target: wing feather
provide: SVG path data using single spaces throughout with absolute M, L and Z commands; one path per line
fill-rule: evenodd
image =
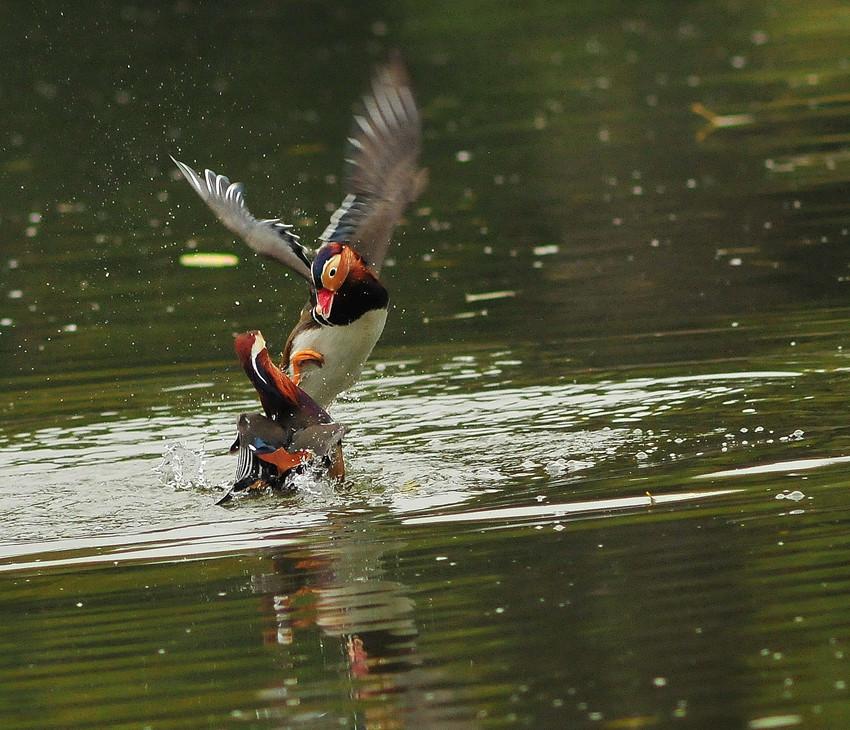
M 399 54 L 393 54 L 386 65 L 379 68 L 373 81 L 371 93 L 364 97 L 361 113 L 354 116 L 353 130 L 348 140 L 345 198 L 339 209 L 332 215 L 330 223 L 321 236 L 322 241 L 337 241 L 349 243 L 378 275 L 394 230 L 409 204 L 421 193 L 426 181 L 426 171 L 420 168 L 418 162 L 421 146 L 421 120 L 406 68 Z
M 298 236 L 291 231 L 292 227 L 275 218 L 258 220 L 249 211 L 244 202 L 244 189 L 242 183 L 231 183 L 227 177 L 207 169 L 203 177 L 192 168 L 172 157 L 175 164 L 192 187 L 207 204 L 221 222 L 257 253 L 279 261 L 307 280 L 311 281 L 310 262 L 306 248 L 298 242 Z

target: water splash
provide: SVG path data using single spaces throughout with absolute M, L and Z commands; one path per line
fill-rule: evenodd
M 152 469 L 158 476 L 162 484 L 170 487 L 177 491 L 183 491 L 191 489 L 212 489 L 217 487 L 209 483 L 205 475 L 206 455 L 205 446 L 202 442 L 198 450 L 191 448 L 185 441 L 167 444 L 160 462 Z

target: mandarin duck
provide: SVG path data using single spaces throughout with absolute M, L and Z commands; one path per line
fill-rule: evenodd
M 225 226 L 245 241 L 254 252 L 283 263 L 310 283 L 309 300 L 286 343 L 282 360 L 282 371 L 318 403 L 327 408 L 336 396 L 357 382 L 365 362 L 381 334 L 386 321 L 389 295 L 378 277 L 394 230 L 409 204 L 421 193 L 427 182 L 427 171 L 417 165 L 421 144 L 421 120 L 404 64 L 397 53 L 375 72 L 371 92 L 363 98 L 362 112 L 354 116 L 353 131 L 348 141 L 343 202 L 320 237 L 320 246 L 312 259 L 309 250 L 300 244 L 291 227 L 277 219 L 256 219 L 244 203 L 243 186 L 207 169 L 202 176 L 184 163 L 174 160 L 182 174 Z
M 340 442 L 346 429 L 334 421 L 322 407 L 272 362 L 262 334 L 255 330 L 236 336 L 235 349 L 242 366 L 258 393 L 264 412 L 243 414 L 238 417 L 237 437 L 230 451 L 238 455 L 237 470 L 234 485 L 217 503 L 228 501 L 235 492 L 273 488 L 285 488 L 292 474 L 307 468 L 326 473 L 333 478 L 342 479 L 345 473 Z

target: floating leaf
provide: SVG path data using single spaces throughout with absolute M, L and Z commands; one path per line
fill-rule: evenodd
M 181 255 L 180 262 L 181 266 L 207 268 L 218 268 L 234 266 L 238 264 L 238 256 L 233 254 L 215 253 L 198 253 L 189 253 Z

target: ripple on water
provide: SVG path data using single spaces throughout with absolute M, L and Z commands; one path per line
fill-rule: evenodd
M 756 383 L 799 375 L 795 373 L 737 373 L 668 378 L 635 378 L 618 381 L 516 385 L 493 373 L 490 357 L 451 360 L 450 368 L 471 368 L 482 376 L 457 391 L 445 392 L 445 369 L 434 372 L 415 371 L 410 362 L 379 364 L 350 395 L 333 406 L 334 417 L 352 427 L 346 442 L 349 483 L 343 490 L 316 483 L 304 484 L 296 498 L 284 502 L 307 511 L 382 504 L 406 514 L 457 506 L 486 493 L 536 489 L 535 484 L 572 483 L 603 471 L 607 464 L 636 466 L 639 454 L 652 455 L 665 426 L 658 419 L 699 402 L 722 401 Z M 232 479 L 234 464 L 228 452 L 237 413 L 256 407 L 251 393 L 242 398 L 208 401 L 178 412 L 164 403 L 146 417 L 121 419 L 119 414 L 95 417 L 93 424 L 74 421 L 7 438 L 1 457 L 5 480 L 0 492 L 7 506 L 3 536 L 11 542 L 90 534 L 120 533 L 170 527 L 200 520 L 227 521 L 239 512 L 213 507 L 213 496 Z M 279 498 L 259 509 L 278 510 Z

